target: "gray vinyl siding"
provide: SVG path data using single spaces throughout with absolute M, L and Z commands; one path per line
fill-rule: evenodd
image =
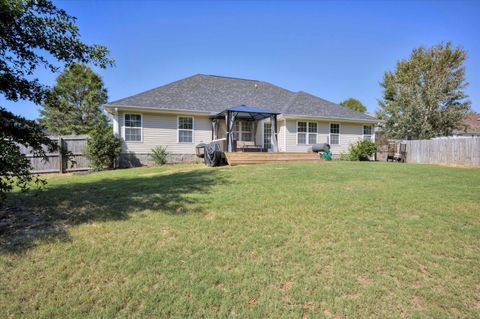
M 193 143 L 178 143 L 177 128 L 177 115 L 173 114 L 146 113 L 142 112 L 119 112 L 119 125 L 122 136 L 124 127 L 123 122 L 123 113 L 129 113 L 142 114 L 143 120 L 143 142 L 124 142 L 122 148 L 122 152 L 145 153 L 150 153 L 152 149 L 158 146 L 166 146 L 169 153 L 174 154 L 195 154 L 195 146 L 199 143 L 207 143 L 211 141 L 211 122 L 207 116 L 191 115 L 178 115 L 181 116 L 191 116 L 194 120 Z

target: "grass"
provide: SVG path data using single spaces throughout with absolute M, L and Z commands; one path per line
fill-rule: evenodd
M 111 171 L 80 176 L 50 176 L 47 189 L 41 192 L 15 193 L 9 199 L 8 207 L 20 206 L 7 231 L 1 235 L 0 270 L 0 317 L 73 318 L 127 317 L 312 318 L 415 318 L 480 317 L 480 170 L 411 164 L 334 162 L 322 164 L 263 165 L 211 168 L 184 165 Z

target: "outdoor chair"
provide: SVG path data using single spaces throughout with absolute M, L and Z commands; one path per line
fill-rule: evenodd
M 407 154 L 406 150 L 407 144 L 403 143 L 401 143 L 399 147 L 399 153 L 397 157 L 397 160 L 404 163 L 406 162 L 406 154 Z
M 395 160 L 396 148 L 396 144 L 394 143 L 390 143 L 388 144 L 387 157 L 387 163 L 390 159 L 393 162 Z

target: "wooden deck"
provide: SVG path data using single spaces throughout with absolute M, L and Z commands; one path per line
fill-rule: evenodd
M 272 153 L 262 152 L 225 152 L 225 156 L 229 165 L 253 164 L 274 163 L 301 162 L 320 162 L 324 161 L 322 160 L 317 153 L 283 152 Z

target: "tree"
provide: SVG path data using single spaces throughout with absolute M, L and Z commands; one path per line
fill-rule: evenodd
M 103 82 L 100 76 L 92 71 L 88 66 L 81 64 L 73 64 L 65 69 L 56 79 L 56 85 L 49 91 L 43 108 L 40 112 L 41 116 L 40 120 L 40 124 L 44 125 L 51 132 L 61 134 L 87 134 L 97 127 L 107 125 L 107 119 L 100 109 L 101 105 L 108 101 L 107 91 L 104 87 Z
M 354 98 L 350 98 L 346 100 L 339 103 L 339 105 L 343 106 L 362 113 L 366 111 L 367 109 L 360 101 Z
M 381 85 L 383 89 L 383 99 L 379 101 L 381 109 L 378 114 L 381 119 L 385 120 L 384 129 L 387 135 L 394 138 L 403 138 L 408 137 L 422 139 L 427 139 L 437 136 L 450 135 L 454 129 L 463 127 L 463 120 L 470 110 L 470 102 L 464 90 L 468 84 L 465 79 L 465 69 L 463 64 L 467 56 L 467 52 L 458 47 L 454 49 L 450 43 L 446 43 L 427 48 L 422 47 L 414 49 L 409 59 L 399 61 L 394 72 L 386 71 Z
M 80 41 L 79 31 L 75 24 L 76 19 L 57 7 L 50 0 L 0 0 L 0 93 L 9 101 L 28 100 L 40 105 L 44 101 L 47 89 L 34 75 L 36 69 L 42 66 L 54 73 L 63 65 L 70 65 L 74 63 L 91 63 L 103 68 L 113 64 L 113 60 L 108 58 L 108 51 L 105 47 L 97 45 L 86 45 Z M 45 136 L 43 129 L 39 124 L 7 111 L 0 105 L 0 205 L 6 192 L 16 185 L 23 189 L 27 189 L 33 177 L 29 174 L 30 165 L 27 159 L 21 154 L 18 144 L 30 147 L 37 155 L 46 155 L 42 145 L 52 149 L 57 146 Z M 60 62 L 61 66 L 55 65 L 54 61 Z

